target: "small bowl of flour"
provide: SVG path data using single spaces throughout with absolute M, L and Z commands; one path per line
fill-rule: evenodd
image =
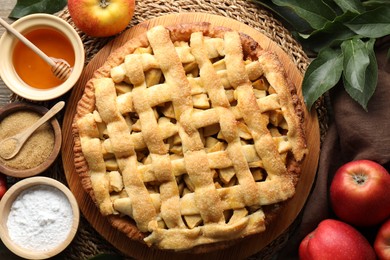
M 0 202 L 0 237 L 3 242 L 12 252 L 21 257 L 29 259 L 46 259 L 55 256 L 65 249 L 73 239 L 77 231 L 79 220 L 79 209 L 75 198 L 69 189 L 61 183 L 51 178 L 45 177 L 31 177 L 20 181 L 13 185 L 4 195 Z

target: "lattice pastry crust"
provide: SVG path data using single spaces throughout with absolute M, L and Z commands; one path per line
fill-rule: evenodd
M 294 87 L 287 80 L 282 66 L 275 55 L 261 49 L 255 41 L 246 35 L 220 27 L 214 27 L 207 23 L 199 23 L 168 27 L 157 26 L 138 37 L 131 40 L 115 51 L 87 84 L 83 96 L 78 105 L 73 128 L 75 140 L 75 158 L 76 170 L 82 176 L 83 185 L 99 208 L 101 213 L 109 218 L 113 225 L 135 239 L 143 239 L 147 245 L 164 249 L 185 250 L 196 246 L 240 238 L 266 230 L 267 205 L 276 205 L 293 197 L 300 172 L 300 164 L 306 153 L 305 137 L 302 128 L 302 111 Z

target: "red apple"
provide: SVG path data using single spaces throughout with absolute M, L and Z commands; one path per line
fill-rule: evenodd
M 131 20 L 133 16 L 135 8 L 135 0 L 68 0 L 68 7 L 69 13 L 76 27 L 88 35 L 95 37 L 108 37 L 119 33 L 125 29 Z
M 330 191 L 330 199 L 333 210 L 339 219 L 356 226 L 370 226 L 378 224 L 382 222 L 390 216 L 390 175 L 387 170 L 378 163 L 368 160 L 357 160 L 345 164 L 337 170 L 331 184 Z
M 4 174 L 0 173 L 0 199 L 2 198 L 5 193 L 7 189 L 7 183 L 6 176 Z
M 374 242 L 374 249 L 376 253 L 378 258 L 381 260 L 390 260 L 390 219 L 389 219 L 383 224 L 382 224 L 378 231 L 377 235 Z
M 348 259 L 359 260 L 372 260 L 376 259 L 374 250 L 365 237 L 358 231 L 350 225 L 340 221 L 331 219 L 326 219 L 319 223 L 318 227 L 301 241 L 299 248 L 299 254 L 300 260 L 344 260 Z

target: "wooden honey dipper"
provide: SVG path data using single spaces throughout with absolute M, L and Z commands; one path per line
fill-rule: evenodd
M 53 57 L 48 56 L 41 50 L 25 37 L 11 26 L 5 21 L 1 18 L 0 19 L 0 23 L 5 29 L 16 37 L 23 43 L 38 55 L 47 63 L 51 66 L 51 70 L 56 77 L 61 80 L 64 81 L 69 77 L 72 71 L 72 69 L 68 62 L 62 59 L 58 59 Z

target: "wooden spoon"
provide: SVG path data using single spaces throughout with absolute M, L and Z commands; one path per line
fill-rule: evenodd
M 55 105 L 44 115 L 37 121 L 24 131 L 13 136 L 9 137 L 5 139 L 0 142 L 0 155 L 2 158 L 7 160 L 13 158 L 20 150 L 24 144 L 34 131 L 47 121 L 57 113 L 64 107 L 65 103 L 64 101 L 60 101 Z
M 71 73 L 72 69 L 69 64 L 69 63 L 62 59 L 53 58 L 48 56 L 41 50 L 25 37 L 11 26 L 5 21 L 1 18 L 0 19 L 0 23 L 5 29 L 16 37 L 23 43 L 38 55 L 47 63 L 51 66 L 51 69 L 54 75 L 59 79 L 63 81 L 67 79 Z

